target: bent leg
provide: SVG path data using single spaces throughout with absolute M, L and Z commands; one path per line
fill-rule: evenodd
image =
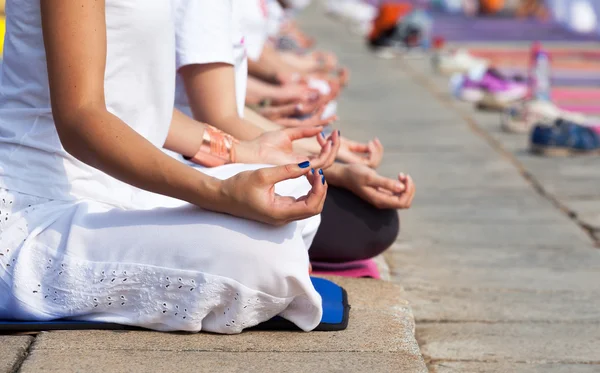
M 280 314 L 305 330 L 312 330 L 321 320 L 321 298 L 312 285 L 308 273 L 308 256 L 304 231 L 313 218 L 277 227 L 208 211 L 182 202 L 179 207 L 158 207 L 142 210 L 122 210 L 92 201 L 82 201 L 78 203 L 60 202 L 43 203 L 22 219 L 30 224 L 23 243 L 11 249 L 9 260 L 15 259 L 12 272 L 3 278 L 12 290 L 4 312 L 6 317 L 42 320 L 70 317 L 79 319 L 128 324 L 159 330 L 209 331 L 220 333 L 236 333 Z M 296 187 L 307 193 L 309 185 Z M 52 216 L 41 222 L 39 216 Z
M 331 263 L 361 260 L 371 258 L 380 254 L 392 245 L 399 233 L 399 218 L 396 210 L 386 209 L 378 209 L 351 192 L 343 189 L 330 186 L 321 217 L 321 223 L 309 252 L 311 260 Z

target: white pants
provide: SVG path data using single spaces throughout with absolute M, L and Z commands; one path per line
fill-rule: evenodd
M 163 196 L 147 193 L 147 209 L 123 210 L 90 200 L 74 202 L 54 201 L 0 189 L 0 318 L 39 320 L 62 318 L 121 323 L 159 330 L 207 331 L 221 333 L 236 333 L 280 314 L 306 331 L 313 329 L 321 320 L 321 298 L 312 285 L 308 273 L 308 250 L 320 222 L 319 216 L 277 227 L 204 210 L 189 204 Z M 307 193 L 311 186 L 304 178 L 278 183 L 275 190 L 278 194 L 298 197 Z M 245 170 L 265 167 L 235 164 L 201 171 L 219 178 L 225 178 Z

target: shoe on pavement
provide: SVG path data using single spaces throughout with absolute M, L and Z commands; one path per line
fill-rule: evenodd
M 517 103 L 511 106 L 504 111 L 501 118 L 501 129 L 506 132 L 513 133 L 529 133 L 535 125 L 553 125 L 556 120 L 561 119 L 582 125 L 589 125 L 600 121 L 589 118 L 580 113 L 562 110 L 549 101 L 536 100 Z
M 462 74 L 467 73 L 473 69 L 482 68 L 487 68 L 489 65 L 489 61 L 479 58 L 473 56 L 463 49 L 460 49 L 451 53 L 445 53 L 437 54 L 432 57 L 432 63 L 434 70 L 438 73 L 445 75 L 450 75 L 458 73 Z
M 551 126 L 544 124 L 534 126 L 530 139 L 530 149 L 532 153 L 547 156 L 564 156 L 594 154 L 600 154 L 600 127 L 592 127 L 582 126 L 575 123 L 563 120 L 558 120 Z

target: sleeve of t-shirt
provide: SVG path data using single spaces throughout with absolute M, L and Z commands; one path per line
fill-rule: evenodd
M 258 60 L 267 41 L 269 36 L 268 31 L 268 10 L 266 0 L 236 0 L 235 6 L 238 6 L 240 11 L 242 30 L 245 37 L 245 42 L 247 55 L 250 60 Z
M 234 64 L 233 47 L 233 16 L 230 0 L 175 0 L 176 62 L 178 69 L 184 66 L 194 64 L 221 63 Z

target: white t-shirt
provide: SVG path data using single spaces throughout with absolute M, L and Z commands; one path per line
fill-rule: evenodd
M 3 63 L 0 72 L 0 187 L 32 195 L 60 200 L 92 199 L 123 207 L 136 206 L 133 202 L 140 190 L 119 181 L 104 173 L 77 160 L 64 150 L 57 134 L 51 111 L 45 51 L 43 42 L 39 1 L 23 0 L 8 0 L 6 5 L 7 25 Z M 107 53 L 104 86 L 107 109 L 160 149 L 164 144 L 172 117 L 175 69 L 173 20 L 170 2 L 162 0 L 106 0 Z
M 275 37 L 280 32 L 281 26 L 284 21 L 286 15 L 282 7 L 277 0 L 268 0 L 268 33 L 269 37 Z
M 269 35 L 269 12 L 267 0 L 239 0 L 239 4 L 241 8 L 241 13 L 243 16 L 243 22 L 242 27 L 246 40 L 246 46 L 248 58 L 254 61 L 259 59 L 265 44 L 267 42 Z
M 239 115 L 243 116 L 247 82 L 247 61 L 244 35 L 241 28 L 241 8 L 238 4 L 249 0 L 172 0 L 174 5 L 175 26 L 176 30 L 176 53 L 177 69 L 187 65 L 217 63 L 225 63 L 233 65 L 235 69 L 235 79 L 236 101 Z M 175 102 L 178 109 L 192 117 L 192 114 L 182 78 L 178 73 L 177 78 L 176 98 Z

